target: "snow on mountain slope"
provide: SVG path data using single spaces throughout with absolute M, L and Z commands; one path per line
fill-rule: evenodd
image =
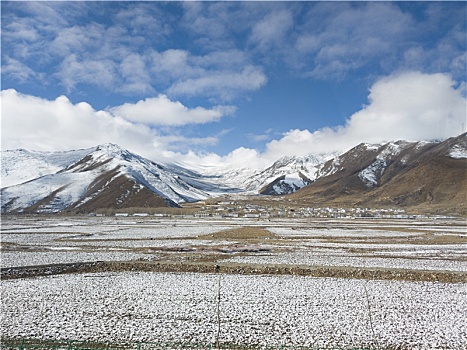
M 164 170 L 172 174 L 177 178 L 194 187 L 202 190 L 210 196 L 214 196 L 224 194 L 241 192 L 243 191 L 238 181 L 231 181 L 229 182 L 227 177 L 224 178 L 219 171 L 215 174 L 211 173 L 204 168 L 199 166 L 195 169 L 191 169 L 186 165 L 182 165 L 173 163 L 171 164 L 163 164 Z M 231 172 L 231 169 L 223 173 L 225 176 Z
M 263 194 L 280 195 L 292 193 L 312 182 L 317 178 L 319 171 L 322 164 L 336 156 L 336 153 L 330 153 L 328 154 L 311 155 L 303 156 L 283 157 L 277 161 L 271 166 L 263 171 L 259 172 L 248 180 L 247 185 L 249 190 L 256 190 Z
M 295 173 L 290 173 L 282 176 L 278 178 L 261 190 L 260 191 L 261 194 L 272 195 L 283 195 L 293 193 L 311 183 L 312 181 L 306 177 L 300 172 Z
M 334 157 L 338 153 L 332 153 L 328 154 L 323 154 L 303 156 L 287 156 L 280 159 L 264 170 L 258 170 L 246 168 L 234 168 L 227 166 L 216 168 L 212 168 L 199 166 L 196 170 L 205 179 L 220 186 L 222 185 L 228 188 L 248 194 L 267 194 L 274 195 L 291 193 L 311 182 L 316 178 L 318 169 L 323 162 Z M 276 191 L 270 186 L 275 185 Z
M 93 150 L 92 148 L 71 151 L 59 152 L 44 152 L 28 151 L 23 149 L 2 151 L 0 156 L 1 166 L 1 188 L 15 185 L 47 175 L 55 173 L 61 170 L 69 164 L 77 161 Z
M 226 192 L 247 192 L 248 183 L 252 177 L 256 176 L 260 171 L 255 169 L 247 168 L 237 168 L 226 165 L 222 165 L 217 167 L 198 165 L 195 170 L 203 179 L 203 180 L 219 188 L 224 188 L 231 189 Z
M 86 162 L 79 162 L 66 169 L 67 172 L 83 171 L 98 166 L 105 166 L 104 169 L 109 170 L 119 167 L 119 175 L 123 174 L 149 189 L 153 192 L 165 198 L 167 198 L 177 203 L 202 199 L 209 197 L 208 193 L 185 182 L 177 176 L 165 170 L 163 166 L 155 163 L 112 144 L 97 146 L 96 150 L 85 158 Z
M 467 158 L 467 149 L 461 147 L 456 145 L 452 149 L 451 147 L 450 156 L 453 158 L 459 159 L 463 158 Z
M 228 194 L 252 194 L 285 195 L 312 186 L 328 196 L 330 192 L 336 196 L 374 190 L 388 183 L 399 173 L 418 166 L 422 157 L 438 162 L 445 160 L 459 165 L 467 157 L 467 133 L 441 142 L 415 142 L 399 141 L 380 144 L 361 144 L 342 154 L 328 154 L 288 157 L 283 157 L 264 170 L 243 168 L 198 166 L 191 169 L 182 164 L 158 164 L 112 144 L 106 144 L 88 149 L 64 152 L 37 152 L 22 150 L 1 152 L 2 172 L 1 211 L 54 212 L 66 210 L 86 212 L 101 208 L 119 208 L 133 206 L 175 206 L 179 203 L 196 201 Z
M 377 149 L 377 145 L 369 145 L 367 146 L 369 150 L 372 149 L 378 151 L 375 161 L 365 168 L 361 170 L 358 176 L 365 184 L 367 188 L 372 188 L 378 185 L 380 179 L 389 163 L 395 159 L 401 152 L 409 147 L 414 145 L 414 143 L 403 141 L 397 141 L 388 143 L 378 148 Z
M 443 141 L 418 142 L 398 141 L 376 145 L 360 144 L 347 152 L 325 163 L 321 168 L 317 180 L 293 194 L 291 198 L 303 200 L 311 200 L 315 203 L 329 205 L 333 203 L 366 206 L 378 205 L 401 206 L 421 206 L 422 210 L 444 210 L 465 213 L 467 165 L 464 151 L 467 147 L 467 134 L 463 134 Z
M 427 151 L 434 147 L 438 149 L 437 154 L 450 157 L 456 159 L 467 158 L 467 136 L 465 134 L 451 140 L 442 141 L 421 141 L 417 142 L 401 141 L 391 142 L 381 145 L 377 148 L 376 155 L 371 164 L 363 167 L 358 176 L 365 184 L 367 188 L 373 188 L 379 185 L 382 178 L 389 168 L 397 172 L 409 164 L 411 164 Z
M 85 193 L 88 185 L 99 175 L 95 170 L 94 172 L 53 174 L 43 176 L 34 181 L 30 181 L 19 185 L 9 187 L 2 189 L 2 212 L 8 212 L 37 205 L 36 213 L 55 213 L 63 210 L 79 200 L 81 196 Z M 43 204 L 39 203 L 43 200 Z
M 456 138 L 456 141 L 452 144 L 450 144 L 449 151 L 449 156 L 453 158 L 458 159 L 467 158 L 467 136 L 465 137 L 460 137 Z
M 204 182 L 198 174 L 174 166 L 169 169 L 112 144 L 105 144 L 89 150 L 85 150 L 72 154 L 68 161 L 61 159 L 55 162 L 54 166 L 47 167 L 47 161 L 42 163 L 49 174 L 24 183 L 2 188 L 2 212 L 13 211 L 19 211 L 23 208 L 33 208 L 35 212 L 56 212 L 69 208 L 78 209 L 85 204 L 98 198 L 103 193 L 113 192 L 115 196 L 114 201 L 117 206 L 131 195 L 135 195 L 143 189 L 147 189 L 158 196 L 166 199 L 171 203 L 189 202 L 207 198 L 228 191 L 226 187 L 216 187 L 213 183 Z M 15 172 L 6 167 L 5 174 L 14 174 L 18 167 L 12 166 Z M 35 154 L 36 158 L 40 160 L 45 159 L 47 155 Z M 118 187 L 125 188 L 126 193 L 120 193 Z M 128 179 L 133 185 L 126 183 Z
M 367 188 L 372 188 L 378 185 L 379 178 L 382 176 L 387 165 L 387 163 L 382 159 L 377 159 L 377 160 L 361 171 L 359 172 L 358 176 L 365 184 Z
M 364 158 L 373 159 L 377 154 L 381 146 L 380 144 L 375 144 L 361 143 L 347 152 L 340 154 L 336 154 L 333 158 L 328 160 L 322 164 L 320 164 L 315 174 L 314 180 L 321 178 L 326 177 L 353 167 L 358 163 L 360 167 L 360 164 Z M 367 176 L 371 178 L 374 171 L 373 169 L 368 169 L 362 176 Z M 381 166 L 375 164 L 374 168 L 377 168 Z

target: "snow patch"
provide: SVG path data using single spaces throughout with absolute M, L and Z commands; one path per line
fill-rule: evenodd
M 452 158 L 459 159 L 467 158 L 467 150 L 466 148 L 461 146 L 462 145 L 454 145 L 450 150 L 449 156 Z
M 361 171 L 358 176 L 365 184 L 368 188 L 372 188 L 378 185 L 379 179 L 385 171 L 387 164 L 385 160 L 381 159 L 377 159 L 376 161 L 366 168 Z

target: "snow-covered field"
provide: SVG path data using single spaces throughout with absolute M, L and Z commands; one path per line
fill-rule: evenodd
M 246 246 L 250 241 L 209 239 L 205 236 L 225 230 L 246 227 L 261 227 L 278 237 L 273 243 L 270 238 L 258 243 L 270 251 L 266 254 L 254 253 L 228 256 L 228 261 L 244 263 L 273 264 L 399 268 L 422 270 L 467 271 L 467 226 L 461 221 L 438 222 L 433 220 L 404 222 L 400 220 L 389 220 L 376 223 L 372 221 L 324 221 L 282 220 L 272 221 L 250 220 L 169 219 L 141 218 L 26 218 L 20 220 L 6 217 L 2 223 L 2 252 L 1 267 L 9 267 L 70 262 L 134 260 L 153 260 L 158 258 L 158 251 L 175 250 L 204 251 L 240 243 Z
M 99 341 L 158 341 L 215 342 L 217 330 L 217 288 L 220 277 L 221 287 L 220 317 L 221 325 L 220 341 L 225 342 L 271 345 L 298 345 L 330 347 L 377 346 L 382 348 L 427 349 L 466 349 L 467 283 L 389 281 L 303 277 L 287 275 L 268 276 L 256 275 L 143 272 L 134 271 L 75 274 L 1 280 L 1 336 L 9 337 L 85 339 Z M 465 221 L 397 221 L 281 220 L 275 221 L 148 218 L 115 218 L 3 217 L 1 232 L 1 268 L 94 261 L 162 261 L 168 257 L 173 260 L 191 255 L 199 257 L 212 252 L 222 255 L 224 263 L 352 267 L 467 272 L 467 242 Z M 245 236 L 220 236 L 210 239 L 209 235 L 226 230 L 240 229 Z M 248 237 L 248 228 L 262 229 L 272 233 L 260 238 Z M 248 247 L 266 247 L 267 251 L 226 249 L 231 253 L 224 253 L 219 248 Z
M 329 266 L 378 268 L 382 267 L 396 269 L 427 270 L 456 271 L 467 272 L 467 262 L 447 259 L 421 259 L 404 257 L 400 258 L 394 257 L 386 258 L 359 256 L 340 255 L 330 251 L 319 254 L 315 252 L 299 252 L 273 253 L 263 254 L 259 255 L 241 256 L 231 258 L 225 261 L 250 264 L 276 265 L 281 264 L 307 266 Z
M 2 281 L 2 336 L 61 338 L 119 341 L 162 341 L 215 342 L 217 331 L 217 285 L 220 277 L 220 341 L 225 342 L 256 344 L 333 346 L 338 347 L 373 345 L 383 348 L 394 346 L 405 346 L 410 349 L 465 349 L 467 338 L 465 319 L 467 312 L 467 288 L 465 284 L 447 284 L 423 282 L 373 281 L 287 276 L 264 276 L 127 272 L 56 276 Z

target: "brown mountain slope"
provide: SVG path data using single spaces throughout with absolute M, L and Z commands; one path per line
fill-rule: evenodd
M 390 207 L 409 208 L 413 211 L 435 213 L 455 213 L 463 215 L 467 215 L 467 158 L 455 158 L 451 156 L 451 152 L 456 149 L 467 150 L 467 133 L 440 143 L 416 143 L 398 142 L 385 145 L 377 149 L 366 149 L 364 145 L 360 145 L 326 165 L 329 168 L 338 167 L 337 171 L 330 175 L 321 177 L 316 181 L 289 196 L 316 205 Z M 365 179 L 364 173 L 372 175 Z
M 165 199 L 123 175 L 117 177 L 109 180 L 119 172 L 115 168 L 115 171 L 105 174 L 96 181 L 85 195 L 84 198 L 92 198 L 78 207 L 79 202 L 67 208 L 66 212 L 77 213 L 87 213 L 96 211 L 98 209 L 116 209 L 138 207 L 174 207 L 179 205 L 167 199 Z
M 402 207 L 418 207 L 421 211 L 438 212 L 453 212 L 465 215 L 467 212 L 467 159 L 455 159 L 443 156 L 420 162 L 406 171 L 400 172 L 382 185 L 366 194 L 361 202 L 370 205 L 384 205 Z
M 177 204 L 158 195 L 123 175 L 118 175 L 118 168 L 101 175 L 91 186 L 83 198 L 90 198 L 83 203 L 77 202 L 62 211 L 66 213 L 89 213 L 101 209 L 117 209 L 139 207 L 178 207 Z M 47 196 L 33 205 L 25 208 L 20 212 L 25 213 L 35 213 L 46 212 L 49 207 L 53 206 L 56 196 L 67 187 L 65 186 Z

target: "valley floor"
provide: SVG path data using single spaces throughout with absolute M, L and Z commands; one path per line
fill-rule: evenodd
M 220 325 L 219 341 L 245 344 L 318 346 L 343 348 L 369 346 L 387 349 L 462 349 L 467 343 L 465 316 L 467 312 L 467 237 L 465 220 L 363 220 L 297 219 L 269 220 L 235 219 L 170 219 L 151 217 L 23 217 L 3 216 L 1 232 L 2 301 L 1 316 L 3 338 L 85 339 L 96 341 L 173 341 L 215 343 Z

